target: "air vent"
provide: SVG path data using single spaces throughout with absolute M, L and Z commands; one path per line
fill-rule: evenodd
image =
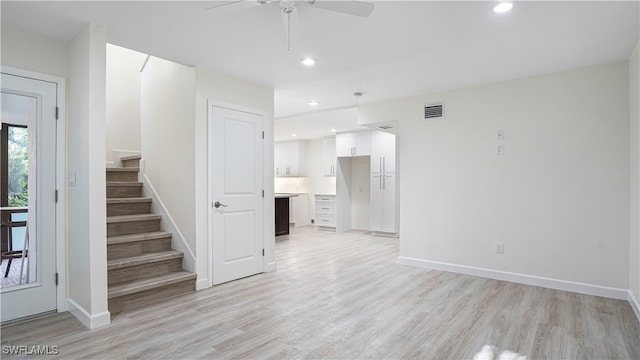
M 377 127 L 382 130 L 387 130 L 392 129 L 395 127 L 388 125 L 384 125 Z
M 437 102 L 433 103 L 425 104 L 424 109 L 424 119 L 433 119 L 444 118 L 444 111 L 443 102 Z

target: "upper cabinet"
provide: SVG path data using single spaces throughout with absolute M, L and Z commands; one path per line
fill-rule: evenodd
M 304 152 L 304 141 L 292 141 L 288 142 L 274 143 L 274 176 L 278 177 L 295 176 L 304 176 L 304 171 L 300 160 L 302 155 Z
M 367 156 L 371 154 L 371 131 L 365 131 L 338 133 L 336 136 L 336 153 L 337 157 Z
M 393 134 L 377 130 L 371 132 L 371 173 L 386 172 L 396 172 L 396 136 Z
M 324 147 L 323 166 L 323 172 L 325 176 L 336 176 L 336 137 L 325 137 L 323 143 Z

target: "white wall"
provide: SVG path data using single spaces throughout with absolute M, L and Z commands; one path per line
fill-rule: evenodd
M 107 57 L 106 98 L 106 161 L 120 167 L 119 159 L 113 156 L 112 150 L 136 151 L 141 152 L 140 113 L 141 78 L 140 71 L 147 55 L 135 51 L 110 44 L 107 45 L 106 53 Z
M 68 44 L 62 41 L 37 34 L 25 32 L 11 27 L 1 26 L 1 61 L 3 65 L 7 65 L 27 70 L 64 77 L 68 77 L 69 73 L 69 62 Z
M 70 64 L 68 135 L 68 171 L 76 173 L 76 186 L 68 188 L 68 275 L 70 311 L 91 329 L 110 323 L 110 318 L 107 308 L 106 219 L 106 194 L 104 161 L 105 157 L 105 94 L 106 54 L 106 29 L 93 25 L 89 25 L 72 40 L 70 47 Z
M 142 74 L 141 121 L 141 145 L 145 174 L 169 212 L 190 248 L 195 250 L 196 244 L 195 221 L 196 211 L 194 205 L 196 197 L 195 187 L 195 111 L 194 107 L 195 95 L 195 69 L 151 56 Z
M 198 195 L 195 200 L 195 229 L 197 238 L 196 251 L 198 258 L 196 266 L 198 277 L 198 288 L 204 288 L 207 282 L 208 264 L 204 254 L 208 254 L 208 225 L 207 212 L 208 208 L 207 191 L 207 172 L 208 164 L 207 147 L 208 117 L 207 100 L 213 100 L 224 103 L 257 110 L 266 113 L 265 124 L 265 197 L 265 255 L 271 271 L 275 269 L 276 264 L 275 253 L 275 235 L 273 189 L 274 189 L 273 176 L 273 89 L 232 76 L 207 69 L 196 67 L 195 128 L 193 132 L 195 147 L 195 190 Z
M 636 308 L 636 314 L 640 320 L 640 108 L 639 104 L 640 92 L 639 88 L 640 84 L 640 41 L 636 46 L 629 61 L 629 88 L 630 110 L 630 201 L 630 235 L 629 258 L 629 286 Z
M 400 119 L 400 160 L 402 164 L 402 176 L 400 184 L 401 222 L 400 256 L 419 259 L 427 264 L 445 263 L 621 289 L 629 288 L 629 107 L 628 66 L 627 61 L 387 102 L 360 105 L 360 124 Z M 445 100 L 446 120 L 421 120 L 423 103 L 436 100 Z M 505 129 L 505 156 L 496 156 L 496 129 Z M 493 245 L 496 241 L 505 242 L 504 255 L 495 254 Z

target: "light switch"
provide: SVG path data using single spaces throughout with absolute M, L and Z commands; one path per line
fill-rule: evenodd
M 504 129 L 498 129 L 497 132 L 497 141 L 504 141 L 504 135 L 505 137 Z
M 68 186 L 75 187 L 76 185 L 76 172 L 68 172 Z

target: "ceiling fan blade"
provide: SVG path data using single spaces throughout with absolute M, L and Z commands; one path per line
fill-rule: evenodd
M 309 5 L 319 8 L 333 11 L 362 17 L 367 17 L 371 14 L 375 7 L 373 3 L 362 1 L 335 1 L 313 0 L 307 1 Z
M 239 10 L 259 5 L 259 2 L 252 0 L 237 0 L 233 1 L 213 1 L 213 5 L 210 6 L 203 9 L 203 11 L 214 10 L 227 12 Z

